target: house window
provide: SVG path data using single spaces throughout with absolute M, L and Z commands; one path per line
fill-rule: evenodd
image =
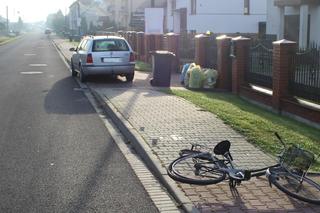
M 176 8 L 176 0 L 171 0 L 171 15 L 173 15 Z
M 197 0 L 191 0 L 191 14 L 194 15 L 196 14 Z
M 249 15 L 250 13 L 250 0 L 244 0 L 244 15 Z

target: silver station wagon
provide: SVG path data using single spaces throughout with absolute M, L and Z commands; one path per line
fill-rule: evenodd
M 87 76 L 92 75 L 107 74 L 125 76 L 127 81 L 130 82 L 134 79 L 134 72 L 135 60 L 133 51 L 128 42 L 124 38 L 115 36 L 88 36 L 84 37 L 76 48 L 70 48 L 70 51 L 74 52 L 71 59 L 71 64 L 72 76 L 77 76 L 77 73 L 79 73 L 79 77 L 81 82 L 86 82 Z

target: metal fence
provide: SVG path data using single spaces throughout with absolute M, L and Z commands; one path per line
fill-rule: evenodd
M 306 49 L 300 50 L 295 54 L 294 60 L 295 68 L 291 78 L 290 85 L 293 95 L 319 103 L 320 103 L 320 46 L 314 45 Z
M 246 76 L 249 83 L 264 87 L 271 88 L 272 90 L 272 71 L 273 51 L 262 44 L 260 43 L 253 46 L 250 49 L 250 66 Z

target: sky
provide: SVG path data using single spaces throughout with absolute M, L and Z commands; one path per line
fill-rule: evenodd
M 20 15 L 24 23 L 25 22 L 31 22 L 46 21 L 47 15 L 51 13 L 56 13 L 60 8 L 64 15 L 68 10 L 69 6 L 76 0 L 0 0 L 0 16 L 6 18 L 6 6 L 8 6 L 9 20 L 13 22 L 17 21 Z

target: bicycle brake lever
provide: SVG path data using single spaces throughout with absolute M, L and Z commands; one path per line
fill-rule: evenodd
M 271 174 L 269 170 L 266 171 L 266 176 L 268 180 L 270 188 L 271 187 L 272 189 L 272 183 L 270 178 L 272 178 L 270 176 Z

